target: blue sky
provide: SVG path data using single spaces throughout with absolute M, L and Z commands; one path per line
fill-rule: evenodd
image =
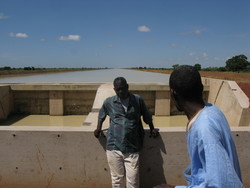
M 160 68 L 170 68 L 175 64 L 188 64 L 193 65 L 197 63 L 201 64 L 202 68 L 218 66 L 224 66 L 227 59 L 239 54 L 243 54 L 250 58 L 250 0 L 244 0 L 119 0 L 0 0 L 0 67 L 6 66 L 17 67 L 33 66 L 42 68 L 63 67 L 73 68 L 88 67 L 108 67 L 113 68 L 136 67 L 142 66 Z

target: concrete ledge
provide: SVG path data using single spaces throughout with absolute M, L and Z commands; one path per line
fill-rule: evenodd
M 49 187 L 54 188 L 61 187 L 65 188 L 72 187 L 111 188 L 111 183 L 110 174 L 105 152 L 105 138 L 96 139 L 93 135 L 94 126 L 70 127 L 9 127 L 0 127 L 0 148 L 3 152 L 0 156 L 0 172 L 1 176 L 0 187 L 16 187 L 20 188 L 33 187 Z M 186 184 L 182 172 L 187 166 L 189 162 L 186 146 L 186 135 L 185 128 L 175 127 L 166 127 L 160 129 L 160 137 L 154 139 L 149 137 L 148 130 L 146 133 L 144 147 L 141 153 L 141 160 L 140 179 L 142 188 L 151 188 L 155 185 L 167 182 L 173 184 Z M 245 187 L 250 187 L 250 165 L 249 161 L 250 145 L 250 127 L 233 127 L 232 132 L 235 138 Z
M 60 90 L 62 91 L 67 90 L 97 90 L 101 83 L 82 83 L 66 84 L 60 83 L 62 84 L 49 84 L 43 83 L 45 84 L 10 84 L 11 91 L 12 90 L 29 90 L 33 91 L 40 90 Z

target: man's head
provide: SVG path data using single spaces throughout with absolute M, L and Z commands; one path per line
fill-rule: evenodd
M 125 78 L 121 77 L 116 77 L 118 78 L 115 78 L 114 82 L 113 80 L 114 89 L 116 93 L 119 98 L 124 99 L 128 97 L 128 87 L 129 89 L 127 82 Z
M 199 103 L 203 103 L 202 94 L 203 90 L 203 86 L 199 72 L 192 66 L 187 65 L 183 65 L 178 67 L 171 73 L 169 81 L 169 84 L 171 91 L 172 96 L 177 103 L 181 101 L 185 101 Z M 178 104 L 177 107 L 178 109 Z

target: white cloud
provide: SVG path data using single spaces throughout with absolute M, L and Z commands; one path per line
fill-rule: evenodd
M 42 42 L 47 41 L 45 40 L 47 39 L 43 38 L 38 39 Z
M 177 44 L 173 43 L 170 45 L 175 48 L 177 47 Z
M 194 31 L 195 35 L 200 35 L 202 31 L 198 29 L 197 29 Z
M 18 33 L 17 32 L 16 37 L 23 38 L 27 38 L 29 36 L 25 33 Z
M 25 33 L 11 33 L 13 32 L 9 33 L 10 38 L 11 37 L 24 38 L 28 38 L 28 35 Z
M 4 13 L 0 13 L 0 19 L 7 19 L 9 17 L 4 14 Z
M 196 35 L 199 35 L 203 33 L 204 30 L 205 32 L 205 29 L 194 29 L 194 30 L 187 32 L 183 32 L 180 34 L 185 35 L 194 35 L 192 34 Z
M 194 56 L 195 54 L 195 52 L 189 52 L 188 56 L 189 55 L 190 56 Z
M 203 56 L 204 58 L 208 57 L 207 53 L 205 52 L 204 51 Z
M 60 35 L 59 40 L 69 41 L 67 40 L 79 41 L 81 39 L 80 35 L 69 35 L 67 36 L 61 36 Z
M 136 29 L 140 32 L 151 32 L 151 29 L 149 27 L 145 26 L 140 26 Z

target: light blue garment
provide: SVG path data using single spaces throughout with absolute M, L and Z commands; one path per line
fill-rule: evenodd
M 223 113 L 214 105 L 210 104 L 206 104 L 204 108 L 200 113 L 187 134 L 188 150 L 191 162 L 189 167 L 185 170 L 184 174 L 187 180 L 188 186 L 176 186 L 176 188 L 240 188 L 244 187 L 242 183 L 239 163 L 238 159 L 235 145 L 231 131 L 227 121 Z

